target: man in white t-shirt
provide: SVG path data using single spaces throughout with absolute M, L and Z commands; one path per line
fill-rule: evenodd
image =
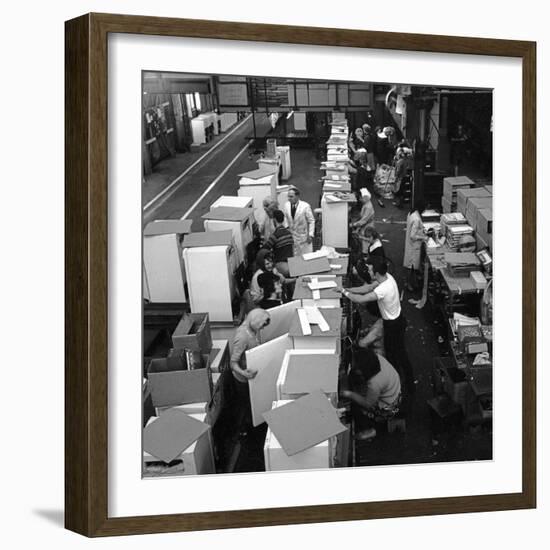
M 408 389 L 413 389 L 415 381 L 411 365 L 409 361 L 404 342 L 405 335 L 406 321 L 401 312 L 399 289 L 393 276 L 387 272 L 387 263 L 383 257 L 372 256 L 366 261 L 371 278 L 373 282 L 362 286 L 343 290 L 342 295 L 355 303 L 362 304 L 377 301 L 384 324 L 384 345 L 387 358 L 391 364 L 398 368 Z

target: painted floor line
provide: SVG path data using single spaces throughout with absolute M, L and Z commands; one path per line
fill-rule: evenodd
M 245 124 L 249 120 L 252 115 L 249 115 L 240 123 L 229 133 L 211 148 L 207 151 L 190 166 L 172 181 L 169 185 L 146 204 L 143 208 L 144 211 L 151 207 L 156 202 L 172 189 L 184 176 L 219 146 Z
M 248 150 L 250 144 L 248 142 L 237 154 L 233 159 L 219 175 L 211 183 L 207 188 L 199 197 L 188 210 L 180 219 L 186 219 L 189 214 L 197 207 L 204 198 L 210 191 L 221 179 L 245 151 Z

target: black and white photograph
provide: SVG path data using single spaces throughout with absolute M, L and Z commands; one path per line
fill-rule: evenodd
M 493 460 L 493 242 L 493 137 L 493 89 L 462 87 L 396 82 L 345 81 L 156 71 L 142 71 L 142 384 L 142 476 L 146 478 L 478 461 Z

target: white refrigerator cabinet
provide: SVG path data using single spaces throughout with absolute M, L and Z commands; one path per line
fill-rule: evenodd
M 236 247 L 238 262 L 247 265 L 247 247 L 254 237 L 253 232 L 254 215 L 252 209 L 220 206 L 211 210 L 202 216 L 204 220 L 204 227 L 206 232 L 231 230 Z
M 321 202 L 322 216 L 322 235 L 323 245 L 338 248 L 348 248 L 348 231 L 349 219 L 348 215 L 349 205 L 348 201 L 330 202 L 327 198 L 326 192 L 322 198 Z
M 184 249 L 183 253 L 189 296 L 191 313 L 207 312 L 211 321 L 233 321 L 232 302 L 236 294 L 236 287 L 232 269 L 234 252 L 231 246 L 223 245 L 219 246 L 200 246 Z
M 187 302 L 185 291 L 185 272 L 181 252 L 180 240 L 182 236 L 190 233 L 192 221 L 188 220 L 160 220 L 149 223 L 144 229 L 143 244 L 144 297 L 154 303 L 183 303 Z

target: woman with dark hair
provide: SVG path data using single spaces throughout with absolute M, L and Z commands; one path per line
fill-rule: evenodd
M 354 132 L 350 137 L 348 141 L 348 145 L 351 152 L 354 158 L 359 149 L 365 149 L 366 153 L 365 145 L 363 129 L 361 128 L 356 128 Z
M 374 353 L 370 348 L 354 347 L 352 354 L 352 363 L 349 378 L 351 390 L 342 390 L 341 396 L 350 400 L 359 407 L 357 418 L 357 424 L 359 431 L 356 432 L 355 439 L 362 440 L 371 439 L 376 436 L 375 423 L 384 421 L 398 414 L 401 398 L 401 387 L 399 375 L 392 365 L 383 357 Z
M 381 241 L 380 235 L 374 227 L 367 225 L 362 228 L 358 235 L 359 238 L 362 242 L 362 249 L 363 255 L 367 257 L 373 256 L 379 256 L 386 258 L 385 251 Z
M 407 219 L 403 265 L 407 269 L 407 273 L 405 285 L 409 291 L 415 291 L 418 285 L 417 274 L 420 269 L 420 265 L 422 245 L 427 238 L 421 216 L 422 213 L 425 209 L 425 204 L 423 199 L 416 199 L 409 213 Z
M 280 278 L 272 272 L 264 272 L 258 275 L 258 284 L 263 293 L 262 300 L 258 303 L 259 307 L 265 310 L 282 304 L 283 290 Z
M 263 248 L 258 252 L 256 259 L 257 271 L 253 274 L 250 285 L 250 295 L 254 305 L 258 305 L 264 298 L 264 292 L 260 287 L 258 279 L 260 275 L 267 272 L 275 276 L 282 285 L 285 281 L 285 278 L 274 266 L 273 256 L 271 251 Z

